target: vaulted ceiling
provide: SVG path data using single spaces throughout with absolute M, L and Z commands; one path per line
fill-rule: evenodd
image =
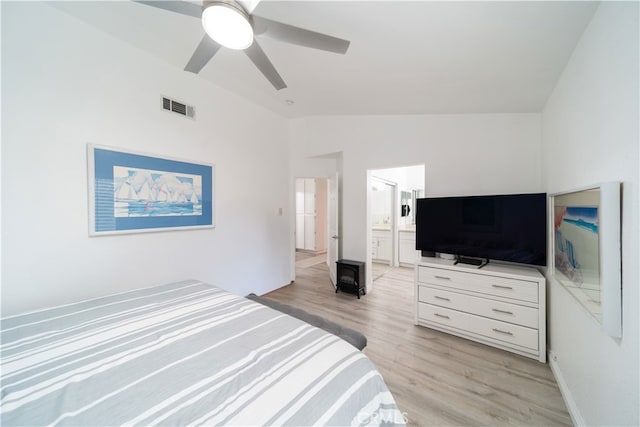
M 349 50 L 343 55 L 297 46 L 266 38 L 259 38 L 260 44 L 288 86 L 277 92 L 241 51 L 221 49 L 197 76 L 287 117 L 320 115 L 488 113 L 537 112 L 541 110 L 598 4 L 594 2 L 566 1 L 499 2 L 415 1 L 263 1 L 256 6 L 255 14 L 292 25 L 350 40 Z M 95 27 L 147 52 L 183 70 L 204 33 L 200 20 L 130 1 L 56 2 L 52 5 Z

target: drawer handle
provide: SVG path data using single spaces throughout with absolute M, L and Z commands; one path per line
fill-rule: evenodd
M 450 317 L 445 315 L 442 315 L 438 313 L 434 313 L 434 316 L 447 319 L 450 319 Z
M 509 311 L 497 309 L 494 308 L 491 310 L 497 313 L 513 315 L 513 313 Z
M 450 277 L 435 275 L 435 278 L 445 280 L 451 280 L 451 278 Z
M 507 289 L 512 290 L 513 288 L 509 286 L 497 285 L 493 284 L 495 285 L 491 285 L 495 288 L 502 289 Z
M 499 329 L 493 328 L 493 331 L 499 333 L 511 336 L 513 336 L 513 333 L 508 331 L 504 331 Z
M 437 299 L 446 301 L 450 301 L 450 299 L 448 298 L 443 297 L 435 295 L 434 298 Z

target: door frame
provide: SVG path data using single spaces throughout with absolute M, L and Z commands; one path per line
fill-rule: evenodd
M 296 277 L 296 249 L 297 244 L 296 239 L 296 234 L 297 230 L 296 223 L 296 183 L 298 179 L 316 179 L 325 180 L 327 183 L 327 199 L 329 196 L 329 181 L 332 177 L 322 176 L 310 176 L 306 175 L 304 176 L 295 176 L 292 178 L 292 182 L 291 213 L 292 211 L 290 224 L 291 234 L 290 243 L 291 241 L 290 268 L 290 282 L 294 282 Z M 329 204 L 327 200 L 326 206 L 327 211 L 325 214 L 327 221 L 327 225 L 325 228 L 325 236 L 321 237 L 327 241 L 327 253 L 328 251 L 328 239 L 330 238 L 329 233 L 328 221 L 329 213 Z M 338 187 L 338 201 L 339 199 L 339 185 Z M 338 222 L 339 220 L 339 214 L 338 216 Z
M 366 192 L 366 244 L 365 271 L 367 292 L 374 290 L 373 271 L 373 260 L 371 250 L 371 244 L 373 235 L 372 230 L 373 225 L 372 222 L 372 183 L 374 179 L 385 183 L 391 186 L 392 197 L 391 214 L 391 227 L 390 227 L 392 247 L 391 252 L 390 267 L 395 266 L 395 260 L 397 256 L 397 247 L 398 243 L 397 238 L 398 233 L 397 226 L 397 222 L 395 204 L 398 197 L 398 184 L 383 178 L 373 176 L 376 169 L 368 169 L 366 179 L 367 183 Z
M 340 216 L 340 192 L 339 188 L 340 178 L 340 173 L 336 172 L 333 177 L 327 178 L 327 198 L 326 202 L 327 214 L 327 222 L 326 226 L 327 236 L 327 256 L 326 261 L 329 272 L 329 278 L 335 290 L 337 287 L 337 261 L 340 260 L 341 249 Z M 335 245 L 335 259 L 332 258 L 333 245 Z M 335 186 L 334 192 L 332 192 L 332 186 Z M 335 199 L 332 204 L 332 195 Z
M 407 182 L 400 182 L 396 183 L 395 191 L 394 224 L 394 229 L 392 238 L 394 247 L 393 252 L 393 267 L 399 266 L 399 235 L 398 231 L 403 220 L 400 216 L 399 208 L 400 204 L 400 192 L 403 188 L 402 185 L 407 185 L 411 188 L 419 188 L 424 192 L 426 188 L 426 163 L 419 163 L 417 164 L 408 164 L 393 166 L 371 168 L 367 168 L 366 175 L 366 186 L 365 190 L 366 200 L 366 264 L 367 290 L 372 289 L 373 284 L 371 246 L 372 236 L 372 204 L 371 189 L 372 185 L 371 178 L 378 170 L 385 170 L 423 168 L 418 183 L 416 176 L 412 173 L 412 179 L 407 178 Z M 384 181 L 394 183 L 388 179 L 381 178 Z

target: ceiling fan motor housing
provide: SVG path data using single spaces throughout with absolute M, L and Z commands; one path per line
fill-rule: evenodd
M 219 5 L 224 7 L 228 7 L 237 11 L 245 17 L 249 23 L 253 25 L 251 17 L 244 8 L 243 8 L 241 4 L 233 0 L 203 0 L 203 10 L 207 9 L 210 5 Z

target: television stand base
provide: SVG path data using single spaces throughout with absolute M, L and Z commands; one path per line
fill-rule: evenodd
M 457 256 L 454 265 L 457 265 L 458 263 L 478 266 L 477 268 L 479 269 L 484 267 L 485 266 L 489 263 L 489 259 L 476 258 L 460 256 Z

